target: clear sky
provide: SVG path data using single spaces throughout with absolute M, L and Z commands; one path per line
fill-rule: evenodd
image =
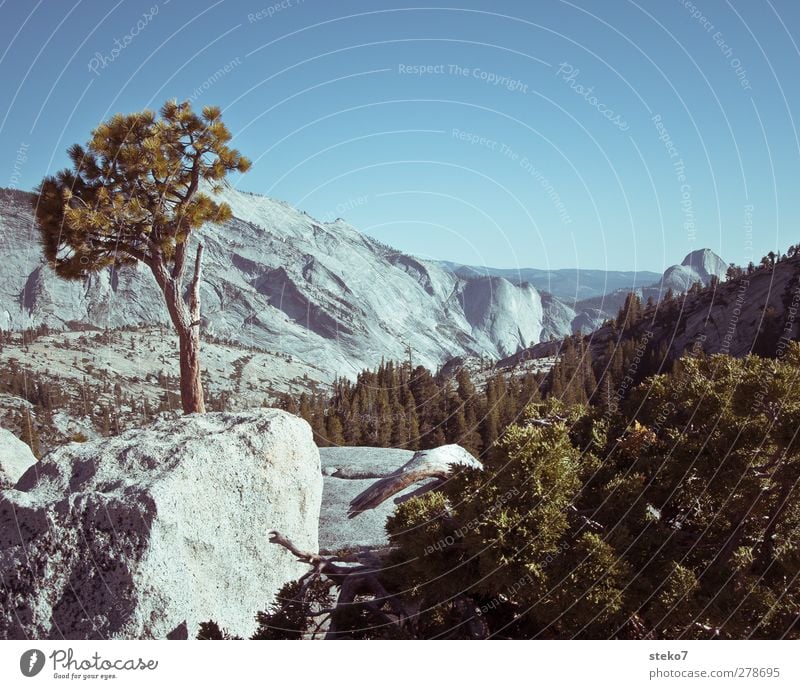
M 169 98 L 219 104 L 235 136 L 234 144 L 255 162 L 248 175 L 231 180 L 237 187 L 283 199 L 323 220 L 340 216 L 378 239 L 419 256 L 504 267 L 567 267 L 662 270 L 696 248 L 711 247 L 729 261 L 741 263 L 800 241 L 800 136 L 799 132 L 800 4 L 797 0 L 548 0 L 425 2 L 358 0 L 147 0 L 0 0 L 0 185 L 27 189 L 66 164 L 66 149 L 111 114 L 158 107 Z

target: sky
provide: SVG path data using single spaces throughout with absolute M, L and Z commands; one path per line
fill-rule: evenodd
M 28 189 L 67 164 L 66 148 L 86 141 L 95 126 L 115 113 L 159 108 L 168 98 L 221 106 L 237 147 L 254 162 L 250 172 L 230 178 L 235 187 L 284 200 L 324 221 L 340 217 L 383 242 L 421 257 L 487 266 L 661 271 L 695 249 L 710 247 L 727 261 L 742 264 L 800 241 L 800 135 L 794 118 L 800 103 L 800 4 L 795 0 L 549 0 L 435 2 L 286 0 L 0 0 L 0 186 Z

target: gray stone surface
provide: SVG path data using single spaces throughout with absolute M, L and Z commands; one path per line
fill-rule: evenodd
M 316 550 L 322 483 L 318 451 L 306 422 L 279 410 L 262 410 L 231 414 L 215 413 L 163 420 L 115 438 L 68 445 L 52 453 L 25 474 L 14 489 L 0 492 L 0 638 L 163 638 L 177 633 L 194 637 L 200 622 L 212 619 L 235 635 L 248 636 L 255 629 L 254 613 L 267 607 L 280 587 L 308 570 L 284 549 L 267 541 L 270 529 L 281 531 L 303 549 Z
M 363 513 L 352 519 L 347 519 L 350 502 L 379 479 L 399 469 L 413 457 L 413 451 L 399 449 L 364 447 L 343 447 L 339 448 L 319 448 L 324 477 L 323 496 L 319 528 L 320 549 L 324 554 L 347 550 L 373 549 L 385 546 L 388 542 L 385 526 L 387 517 L 394 512 L 396 502 L 416 489 L 411 488 L 375 509 Z
M 402 470 L 430 463 L 448 465 L 459 463 L 480 467 L 480 463 L 460 446 L 447 445 L 435 449 L 416 453 L 400 449 L 365 447 L 320 448 L 320 454 L 324 477 L 324 485 L 319 534 L 321 552 L 330 553 L 346 550 L 376 549 L 388 545 L 386 521 L 400 503 L 419 493 L 424 492 L 437 479 L 427 479 L 410 485 L 375 507 L 349 518 L 350 502 L 385 478 L 395 474 L 403 475 Z
M 8 430 L 0 428 L 0 489 L 13 487 L 26 470 L 37 461 L 29 446 Z
M 375 479 L 384 477 L 398 469 L 414 457 L 414 451 L 394 448 L 366 447 L 328 447 L 320 449 L 320 456 L 323 473 L 343 479 Z
M 321 553 L 333 553 L 345 550 L 357 550 L 381 548 L 388 544 L 388 536 L 385 528 L 387 519 L 394 511 L 397 505 L 418 490 L 420 486 L 412 486 L 394 496 L 374 509 L 368 510 L 352 518 L 348 518 L 349 503 L 374 483 L 374 479 L 339 479 L 331 477 L 324 477 L 323 505 L 321 510 L 319 532 Z M 433 479 L 424 483 L 430 484 Z

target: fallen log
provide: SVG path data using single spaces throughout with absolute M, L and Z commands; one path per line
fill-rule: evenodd
M 455 466 L 466 466 L 482 470 L 482 464 L 463 448 L 458 445 L 451 444 L 428 450 L 417 452 L 408 463 L 393 473 L 377 481 L 351 501 L 348 517 L 352 518 L 365 511 L 376 507 L 394 495 L 414 484 L 431 479 L 445 480 Z M 424 492 L 433 488 L 438 484 L 425 487 Z

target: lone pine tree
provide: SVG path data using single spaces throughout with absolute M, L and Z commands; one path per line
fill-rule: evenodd
M 232 216 L 228 204 L 218 204 L 200 188 L 204 181 L 214 190 L 230 171 L 245 172 L 250 166 L 249 160 L 227 145 L 231 138 L 218 107 L 204 107 L 200 115 L 193 113 L 189 103 L 168 102 L 161 108 L 159 120 L 151 110 L 126 115 L 118 114 L 95 129 L 87 146 L 74 145 L 69 150 L 72 167 L 44 179 L 36 190 L 35 213 L 45 257 L 61 278 L 78 280 L 107 267 L 119 268 L 141 262 L 150 268 L 163 295 L 180 344 L 181 401 L 184 413 L 205 412 L 199 356 L 200 297 L 199 291 L 203 245 L 197 241 L 193 275 L 186 298 L 183 287 L 188 249 L 192 232 L 207 222 L 220 223 Z

